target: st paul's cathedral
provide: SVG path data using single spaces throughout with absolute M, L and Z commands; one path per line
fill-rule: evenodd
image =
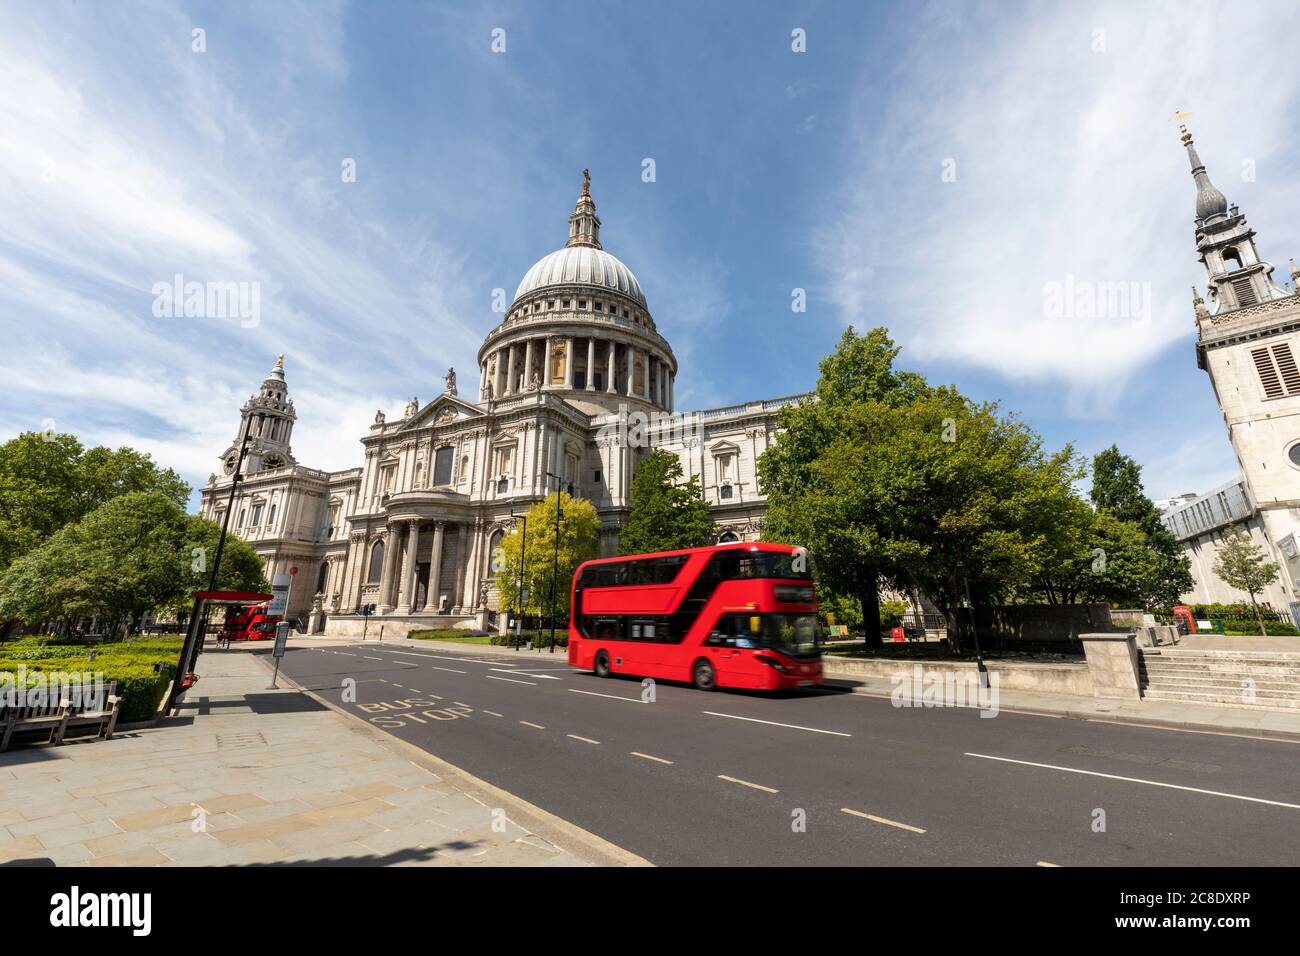
M 756 460 L 774 440 L 778 410 L 803 396 L 789 396 L 679 414 L 673 405 L 678 363 L 669 342 L 659 333 L 641 285 L 629 267 L 602 248 L 599 219 L 586 176 L 570 221 L 567 243 L 527 269 L 500 324 L 489 331 L 479 351 L 474 399 L 462 395 L 453 369 L 444 380 L 442 393 L 426 406 L 412 400 L 398 417 L 379 412 L 361 442 L 364 458 L 358 467 L 332 472 L 312 468 L 294 458 L 291 443 L 296 417 L 282 358 L 243 407 L 236 439 L 222 456 L 223 468 L 201 491 L 201 515 L 222 521 L 241 442 L 251 436 L 229 528 L 262 555 L 268 581 L 292 571 L 287 616 L 302 619 L 310 631 L 348 637 L 362 633 L 365 605 L 372 605 L 391 636 L 426 627 L 484 626 L 499 607 L 492 554 L 515 520 L 557 486 L 594 504 L 600 517 L 601 554 L 616 555 L 636 465 L 654 446 L 677 454 L 687 478 L 697 474 L 713 518 L 716 542 L 758 539 L 767 505 L 757 483 Z

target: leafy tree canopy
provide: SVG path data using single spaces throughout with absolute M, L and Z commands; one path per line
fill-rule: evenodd
M 125 447 L 113 450 L 99 446 L 87 451 L 73 435 L 28 432 L 0 445 L 0 571 L 50 537 L 61 528 L 84 517 L 114 497 L 133 492 L 157 493 L 183 508 L 191 488 L 172 469 L 160 469 L 149 456 Z
M 713 527 L 707 504 L 702 500 L 698 475 L 682 483 L 683 469 L 677 456 L 663 449 L 654 449 L 637 466 L 631 489 L 630 514 L 619 535 L 622 554 L 639 554 L 705 546 L 711 541 Z
M 558 626 L 568 616 L 573 575 L 578 565 L 598 555 L 599 518 L 592 502 L 562 493 L 549 496 L 528 509 L 526 524 L 527 540 L 524 544 L 524 526 L 522 522 L 502 539 L 499 555 L 493 555 L 502 607 L 518 610 L 521 561 L 524 571 L 524 585 L 528 595 L 526 613 L 555 617 Z M 558 574 L 556 556 L 556 512 L 557 496 L 560 504 Z M 551 598 L 554 583 L 554 604 Z
M 64 526 L 41 545 L 15 561 L 0 579 L 0 617 L 15 618 L 30 624 L 94 615 L 113 620 L 136 620 L 147 611 L 182 604 L 194 590 L 208 585 L 208 573 L 200 568 L 213 557 L 219 528 L 210 521 L 186 515 L 167 493 L 133 492 L 111 498 L 79 521 Z M 266 587 L 257 557 L 248 544 L 228 536 L 220 581 L 223 587 L 264 591 Z
M 1269 561 L 1263 549 L 1238 527 L 1224 536 L 1213 570 L 1225 583 L 1247 593 L 1250 597 L 1262 634 L 1268 634 L 1255 597 L 1278 578 L 1279 564 Z

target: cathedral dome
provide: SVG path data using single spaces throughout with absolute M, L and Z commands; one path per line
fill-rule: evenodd
M 636 277 L 627 266 L 616 257 L 593 245 L 570 245 L 549 254 L 537 262 L 526 272 L 515 293 L 514 302 L 532 293 L 550 287 L 581 285 L 590 286 L 601 291 L 619 293 L 630 298 L 643 308 L 648 308 L 644 294 Z

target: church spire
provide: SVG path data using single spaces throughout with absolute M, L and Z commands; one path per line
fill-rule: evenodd
M 1198 221 L 1213 221 L 1227 214 L 1227 199 L 1211 182 L 1205 167 L 1198 155 L 1192 137 L 1185 124 L 1180 124 L 1181 141 L 1187 150 L 1193 176 L 1197 187 L 1196 216 Z
M 590 177 L 588 169 L 584 169 L 582 191 L 574 211 L 569 220 L 570 230 L 566 247 L 585 246 L 602 249 L 599 239 L 600 219 L 596 214 L 594 202 L 590 194 Z

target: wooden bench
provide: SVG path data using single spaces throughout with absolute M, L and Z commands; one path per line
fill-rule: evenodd
M 95 709 L 93 701 L 73 705 L 68 699 L 62 699 L 59 704 L 12 706 L 0 703 L 0 752 L 7 751 L 14 733 L 43 732 L 47 734 L 44 743 L 58 745 L 62 743 L 69 728 L 91 726 L 98 726 L 96 736 L 111 737 L 117 721 L 121 702 L 116 693 L 116 682 L 109 682 L 103 706 Z

